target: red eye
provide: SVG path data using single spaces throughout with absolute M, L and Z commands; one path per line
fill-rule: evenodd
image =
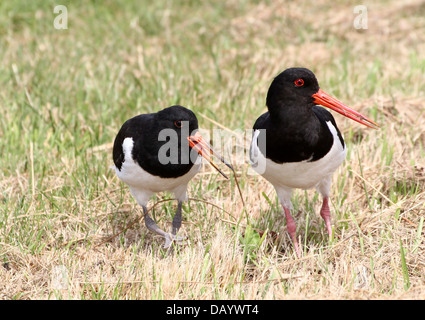
M 300 87 L 304 85 L 304 80 L 300 78 L 300 79 L 295 80 L 294 82 L 297 87 Z
M 180 121 L 174 121 L 174 125 L 178 128 L 181 128 L 182 126 L 182 122 Z

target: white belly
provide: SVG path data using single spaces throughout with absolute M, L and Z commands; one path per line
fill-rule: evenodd
M 126 138 L 123 143 L 123 148 L 125 159 L 120 170 L 114 166 L 115 171 L 118 177 L 129 186 L 132 194 L 141 205 L 145 205 L 152 194 L 163 191 L 167 191 L 175 193 L 176 197 L 181 200 L 180 198 L 185 198 L 187 186 L 188 182 L 197 174 L 201 167 L 201 161 L 197 161 L 187 173 L 177 178 L 164 178 L 153 175 L 143 169 L 131 156 L 134 142 L 132 138 Z
M 332 174 L 344 160 L 346 155 L 346 150 L 341 143 L 335 128 L 329 120 L 327 124 L 333 135 L 333 144 L 329 152 L 321 159 L 311 162 L 307 160 L 300 162 L 292 162 L 279 164 L 267 159 L 261 152 L 257 144 L 257 138 L 260 131 L 255 131 L 251 147 L 251 161 L 256 165 L 252 168 L 269 181 L 276 187 L 282 187 L 306 189 L 314 188 L 324 179 L 332 175 Z

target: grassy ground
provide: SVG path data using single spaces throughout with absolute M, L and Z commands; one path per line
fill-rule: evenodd
M 425 188 L 425 55 L 425 1 L 367 1 L 368 30 L 353 29 L 355 1 L 201 1 L 61 1 L 68 9 L 68 30 L 58 30 L 53 27 L 55 1 L 4 1 L 0 3 L 0 251 L 0 298 L 7 299 L 352 299 L 425 299 L 425 245 L 423 235 Z M 190 238 L 190 244 L 168 253 L 161 248 L 162 240 L 147 232 L 142 223 L 133 225 L 123 233 L 116 235 L 140 217 L 140 209 L 110 168 L 112 142 L 123 121 L 139 113 L 151 112 L 178 103 L 191 108 L 198 116 L 201 127 L 243 133 L 265 109 L 265 96 L 271 80 L 279 71 L 292 66 L 304 66 L 315 71 L 323 90 L 377 121 L 383 127 L 377 132 L 335 115 L 348 146 L 347 159 L 334 176 L 331 202 L 334 236 L 330 240 L 318 212 L 322 201 L 313 191 L 296 191 L 293 200 L 303 256 L 297 259 L 285 230 L 285 222 L 273 188 L 266 180 L 250 173 L 248 163 L 234 159 L 245 203 L 240 200 L 234 180 L 226 181 L 208 166 L 189 185 L 188 196 L 209 202 L 191 200 L 183 207 L 184 224 L 180 232 Z M 158 204 L 153 213 L 160 225 L 168 229 L 177 203 L 170 201 Z

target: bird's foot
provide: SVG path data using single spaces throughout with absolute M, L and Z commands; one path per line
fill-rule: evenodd
M 168 248 L 173 244 L 173 242 L 179 245 L 183 245 L 183 241 L 187 238 L 183 236 L 179 236 L 171 234 L 166 234 L 168 235 L 164 236 L 165 240 L 165 245 L 164 243 L 163 248 L 167 249 Z

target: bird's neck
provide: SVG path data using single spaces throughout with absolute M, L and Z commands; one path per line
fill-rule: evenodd
M 291 104 L 284 104 L 280 103 L 272 106 L 268 108 L 269 110 L 271 122 L 272 126 L 277 130 L 282 131 L 289 131 L 294 132 L 302 130 L 308 126 L 308 124 L 317 122 L 317 117 L 315 117 L 314 113 L 311 105 L 305 106 L 300 106 L 295 103 Z

